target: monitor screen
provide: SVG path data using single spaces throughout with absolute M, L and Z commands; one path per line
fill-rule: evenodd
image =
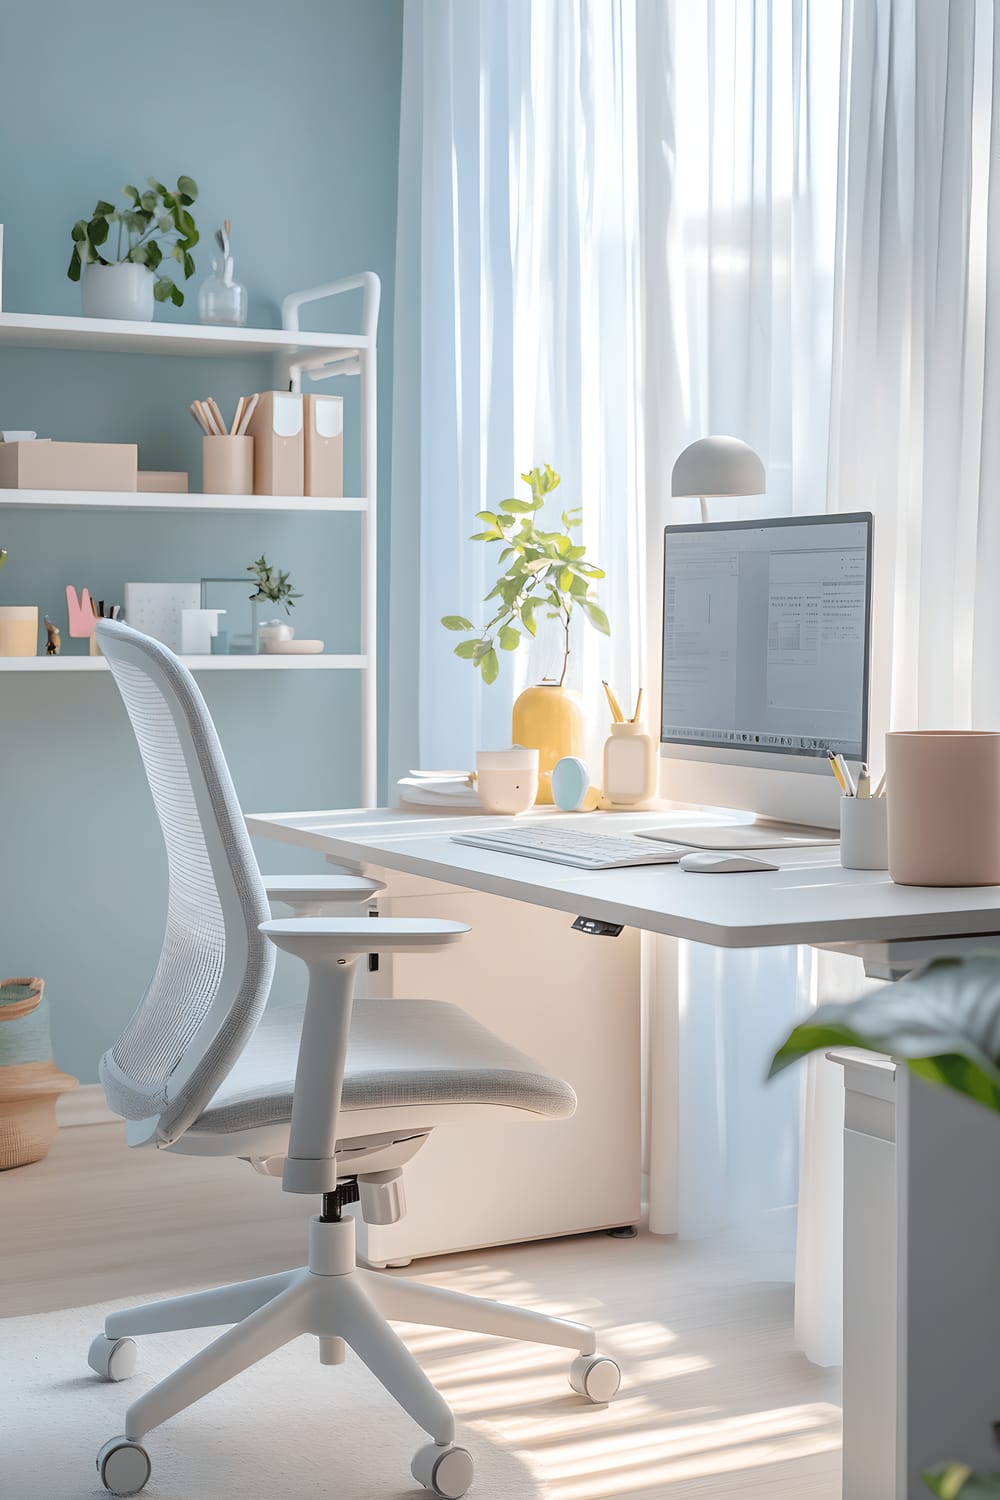
M 661 743 L 802 757 L 824 757 L 830 748 L 858 761 L 867 756 L 872 515 L 859 513 L 759 521 L 669 526 L 665 530 Z

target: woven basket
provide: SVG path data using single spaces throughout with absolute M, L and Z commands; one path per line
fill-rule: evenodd
M 47 1007 L 43 1001 L 44 981 L 38 978 L 17 978 L 0 981 L 0 1171 L 39 1161 L 47 1154 L 57 1130 L 55 1107 L 58 1096 L 76 1087 L 79 1080 L 59 1070 L 51 1059 Z

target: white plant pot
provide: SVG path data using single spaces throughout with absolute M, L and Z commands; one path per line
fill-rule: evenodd
M 88 317 L 140 321 L 151 321 L 154 314 L 154 275 L 147 267 L 129 262 L 110 265 L 91 264 L 84 269 L 82 284 L 82 314 Z

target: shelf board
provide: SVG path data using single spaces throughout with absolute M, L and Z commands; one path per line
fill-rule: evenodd
M 171 493 L 56 490 L 0 489 L 0 509 L 87 509 L 165 512 L 190 512 L 213 511 L 258 513 L 311 512 L 365 512 L 369 502 L 363 497 L 334 498 L 328 497 L 277 496 L 187 493 Z
M 359 334 L 332 334 L 271 329 L 238 328 L 169 322 L 145 322 L 9 312 L 0 314 L 0 346 L 70 349 L 93 352 L 119 352 L 228 357 L 254 355 L 313 355 L 330 352 L 346 360 L 368 348 L 368 339 Z
M 180 658 L 193 672 L 237 670 L 357 670 L 367 667 L 367 657 L 363 655 L 291 655 L 278 653 L 254 655 L 185 656 Z M 107 671 L 107 663 L 102 656 L 48 656 L 33 657 L 0 657 L 0 672 L 37 672 L 42 673 Z

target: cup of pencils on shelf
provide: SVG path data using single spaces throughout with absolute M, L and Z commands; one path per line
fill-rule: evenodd
M 213 397 L 193 401 L 188 409 L 203 431 L 203 493 L 248 495 L 254 493 L 254 439 L 246 431 L 259 399 L 256 395 L 240 397 L 231 426 L 227 427 L 220 408 Z

